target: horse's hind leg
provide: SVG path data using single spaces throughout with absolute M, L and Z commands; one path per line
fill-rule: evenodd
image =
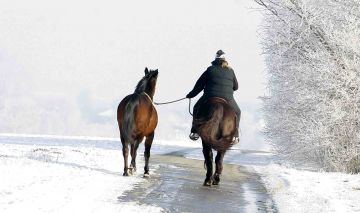
M 132 175 L 135 171 L 136 173 L 136 161 L 137 151 L 138 147 L 142 140 L 142 139 L 140 140 L 136 140 L 134 145 L 133 143 L 131 146 L 131 162 L 129 169 L 129 171 Z
M 203 155 L 204 155 L 206 170 L 207 168 L 206 178 L 203 185 L 206 186 L 211 186 L 212 182 L 213 166 L 213 155 L 212 150 L 210 146 L 203 142 Z
M 149 165 L 150 151 L 154 137 L 154 132 L 150 134 L 151 135 L 146 136 L 145 145 L 145 150 L 144 154 L 145 160 L 144 173 L 144 177 L 148 177 L 149 175 Z
M 128 151 L 129 153 L 128 143 L 123 140 L 123 138 L 121 138 L 122 144 L 122 149 L 124 160 L 124 171 L 123 176 L 127 176 L 129 175 L 128 172 Z
M 223 160 L 225 153 L 225 151 L 218 151 L 216 156 L 215 158 L 216 170 L 214 175 L 213 176 L 213 183 L 211 184 L 215 185 L 218 185 L 220 181 L 220 176 L 222 172 L 223 168 Z

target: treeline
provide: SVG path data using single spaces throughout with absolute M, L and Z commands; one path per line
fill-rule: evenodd
M 267 94 L 263 98 L 266 127 L 265 133 L 280 154 L 296 162 L 311 162 L 320 165 L 327 171 L 337 171 L 355 173 L 360 172 L 360 1 L 356 0 L 254 0 L 263 10 L 265 18 L 261 28 L 262 42 L 267 65 L 268 81 Z

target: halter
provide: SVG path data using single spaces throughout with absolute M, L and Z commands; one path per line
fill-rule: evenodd
M 149 95 L 145 92 L 143 92 L 143 95 L 144 93 L 153 104 L 153 101 Z
M 149 95 L 145 92 L 142 93 L 149 99 L 155 109 L 154 101 L 153 103 L 153 101 Z

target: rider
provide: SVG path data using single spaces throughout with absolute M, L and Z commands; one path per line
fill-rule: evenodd
M 207 69 L 200 77 L 197 81 L 192 91 L 187 94 L 186 98 L 193 98 L 199 94 L 204 89 L 204 93 L 203 95 L 194 106 L 193 112 L 195 118 L 199 108 L 201 104 L 207 99 L 211 97 L 219 97 L 225 99 L 233 108 L 237 116 L 236 131 L 233 139 L 233 143 L 239 142 L 239 132 L 238 130 L 241 112 L 241 111 L 233 97 L 233 92 L 238 89 L 238 83 L 234 72 L 232 68 L 228 66 L 228 62 L 225 60 L 224 53 L 221 49 L 216 52 L 216 57 L 214 61 L 211 62 L 212 66 L 208 67 Z M 191 133 L 189 136 L 191 140 L 198 140 L 199 136 L 195 127 L 194 126 L 194 119 L 193 124 L 191 129 Z

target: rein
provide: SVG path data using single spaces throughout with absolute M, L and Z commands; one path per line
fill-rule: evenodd
M 164 105 L 173 103 L 181 101 L 187 99 L 186 97 L 184 98 L 178 99 L 173 101 L 165 102 L 157 103 L 159 102 L 152 102 L 156 105 Z M 189 109 L 188 107 L 189 113 L 192 117 L 193 115 L 191 112 L 191 100 L 189 97 Z

